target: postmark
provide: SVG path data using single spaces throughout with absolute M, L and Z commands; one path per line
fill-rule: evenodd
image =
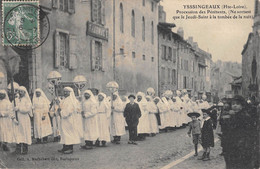
M 3 12 L 3 31 L 2 40 L 4 46 L 12 46 L 19 49 L 26 50 L 34 49 L 40 46 L 44 43 L 47 38 L 49 34 L 50 28 L 49 20 L 46 13 L 39 6 L 39 1 L 3 1 L 2 8 Z

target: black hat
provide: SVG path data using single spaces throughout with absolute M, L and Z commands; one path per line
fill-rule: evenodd
M 131 93 L 128 97 L 129 100 L 131 97 L 135 99 L 137 98 L 132 94 Z
M 233 97 L 235 98 L 232 99 L 232 101 L 237 101 L 242 104 L 242 106 L 248 105 L 247 104 L 247 103 L 245 99 L 244 100 L 243 96 L 237 95 Z
M 194 116 L 199 117 L 201 115 L 197 112 L 193 112 L 186 114 L 190 117 Z
M 202 109 L 200 110 L 204 113 L 210 114 L 210 111 L 207 109 Z

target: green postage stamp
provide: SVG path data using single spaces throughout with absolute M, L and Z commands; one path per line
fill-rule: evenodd
M 28 0 L 23 1 L 13 0 L 12 1 L 8 0 L 4 0 L 3 2 L 2 0 L 2 19 L 3 23 L 2 28 L 2 41 L 4 46 L 34 46 L 38 44 L 40 40 L 39 39 L 39 11 L 38 9 L 39 5 L 39 1 L 32 1 Z

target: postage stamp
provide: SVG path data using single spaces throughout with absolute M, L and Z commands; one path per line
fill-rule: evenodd
M 3 32 L 2 39 L 4 47 L 5 46 L 34 46 L 38 44 L 40 40 L 39 35 L 39 12 L 38 8 L 39 4 L 39 1 L 17 1 L 19 0 L 7 1 L 7 0 L 2 2 L 2 6 Z

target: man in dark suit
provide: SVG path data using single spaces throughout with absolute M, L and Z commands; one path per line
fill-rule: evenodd
M 133 95 L 129 95 L 128 99 L 130 100 L 130 103 L 127 104 L 124 111 L 124 116 L 126 120 L 127 126 L 128 124 L 129 134 L 129 140 L 128 144 L 132 144 L 137 145 L 136 141 L 135 143 L 137 136 L 137 128 L 139 121 L 140 116 L 141 118 L 141 111 L 138 104 L 134 102 L 135 98 L 135 96 Z

